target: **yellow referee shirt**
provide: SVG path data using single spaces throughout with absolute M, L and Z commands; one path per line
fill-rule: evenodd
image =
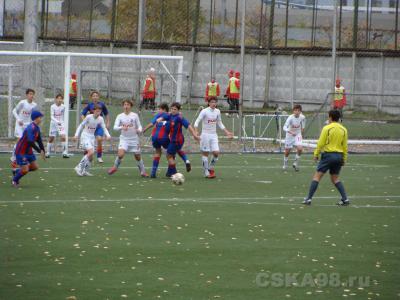
M 331 123 L 323 127 L 322 131 L 317 144 L 317 147 L 314 152 L 314 156 L 319 157 L 320 152 L 334 152 L 343 153 L 343 160 L 346 161 L 347 159 L 347 154 L 348 150 L 347 143 L 348 138 L 347 129 L 338 122 L 331 122 Z

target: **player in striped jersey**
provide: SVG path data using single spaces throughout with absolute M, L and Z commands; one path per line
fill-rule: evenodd
M 37 170 L 38 166 L 36 162 L 36 157 L 34 154 L 32 149 L 35 149 L 41 156 L 45 161 L 45 151 L 40 132 L 40 128 L 39 126 L 42 120 L 43 114 L 38 111 L 32 111 L 30 116 L 32 123 L 27 126 L 24 130 L 21 136 L 16 145 L 15 153 L 16 157 L 17 164 L 19 165 L 19 168 L 13 171 L 13 177 L 12 182 L 13 186 L 18 187 L 20 179 L 24 176 L 29 172 Z M 37 143 L 38 145 L 34 144 Z
M 182 149 L 184 142 L 184 136 L 182 131 L 182 127 L 185 127 L 191 133 L 195 140 L 200 141 L 200 137 L 199 137 L 194 129 L 186 119 L 181 115 L 180 111 L 181 107 L 180 103 L 175 102 L 171 104 L 171 112 L 169 122 L 170 120 L 170 134 L 169 132 L 170 143 L 167 148 L 168 168 L 166 176 L 170 177 L 177 172 L 176 167 L 175 157 L 176 153 Z

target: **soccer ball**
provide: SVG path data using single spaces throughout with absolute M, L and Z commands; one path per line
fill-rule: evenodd
M 171 176 L 172 182 L 176 185 L 181 185 L 183 184 L 185 180 L 184 175 L 180 173 L 177 173 Z

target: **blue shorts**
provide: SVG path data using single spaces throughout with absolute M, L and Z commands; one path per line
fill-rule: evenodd
M 178 151 L 182 149 L 183 145 L 184 144 L 171 143 L 168 145 L 167 152 L 170 156 L 171 155 L 175 156 Z
M 162 148 L 167 149 L 169 145 L 170 142 L 169 139 L 153 139 L 152 142 L 153 148 L 158 149 Z
M 96 129 L 94 134 L 96 137 L 99 136 L 103 137 L 105 135 L 104 132 L 103 128 L 100 126 L 99 125 Z
M 338 175 L 340 172 L 343 162 L 343 154 L 341 153 L 334 152 L 330 152 L 328 153 L 322 153 L 320 162 L 319 163 L 317 167 L 317 171 L 320 172 L 325 173 L 329 170 L 330 175 Z
M 22 166 L 30 164 L 32 162 L 36 161 L 36 156 L 33 154 L 24 154 L 26 155 L 17 154 L 16 157 L 17 164 L 20 166 Z

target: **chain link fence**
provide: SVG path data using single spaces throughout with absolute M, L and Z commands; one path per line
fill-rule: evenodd
M 143 11 L 143 44 L 152 47 L 166 48 L 172 45 L 228 47 L 236 47 L 240 45 L 241 9 L 240 0 L 146 0 Z M 245 46 L 257 49 L 286 48 L 331 48 L 332 38 L 332 0 L 253 0 L 246 2 Z M 139 5 L 140 0 L 39 0 L 40 35 L 43 40 L 58 40 L 91 43 L 101 42 L 110 43 L 135 44 L 138 39 Z M 397 50 L 399 46 L 399 3 L 395 0 L 386 1 L 339 1 L 338 16 L 338 33 L 337 42 L 338 48 L 349 49 L 366 49 Z M 23 36 L 24 20 L 24 0 L 0 0 L 0 14 L 2 18 L 0 34 L 2 38 L 19 38 Z

